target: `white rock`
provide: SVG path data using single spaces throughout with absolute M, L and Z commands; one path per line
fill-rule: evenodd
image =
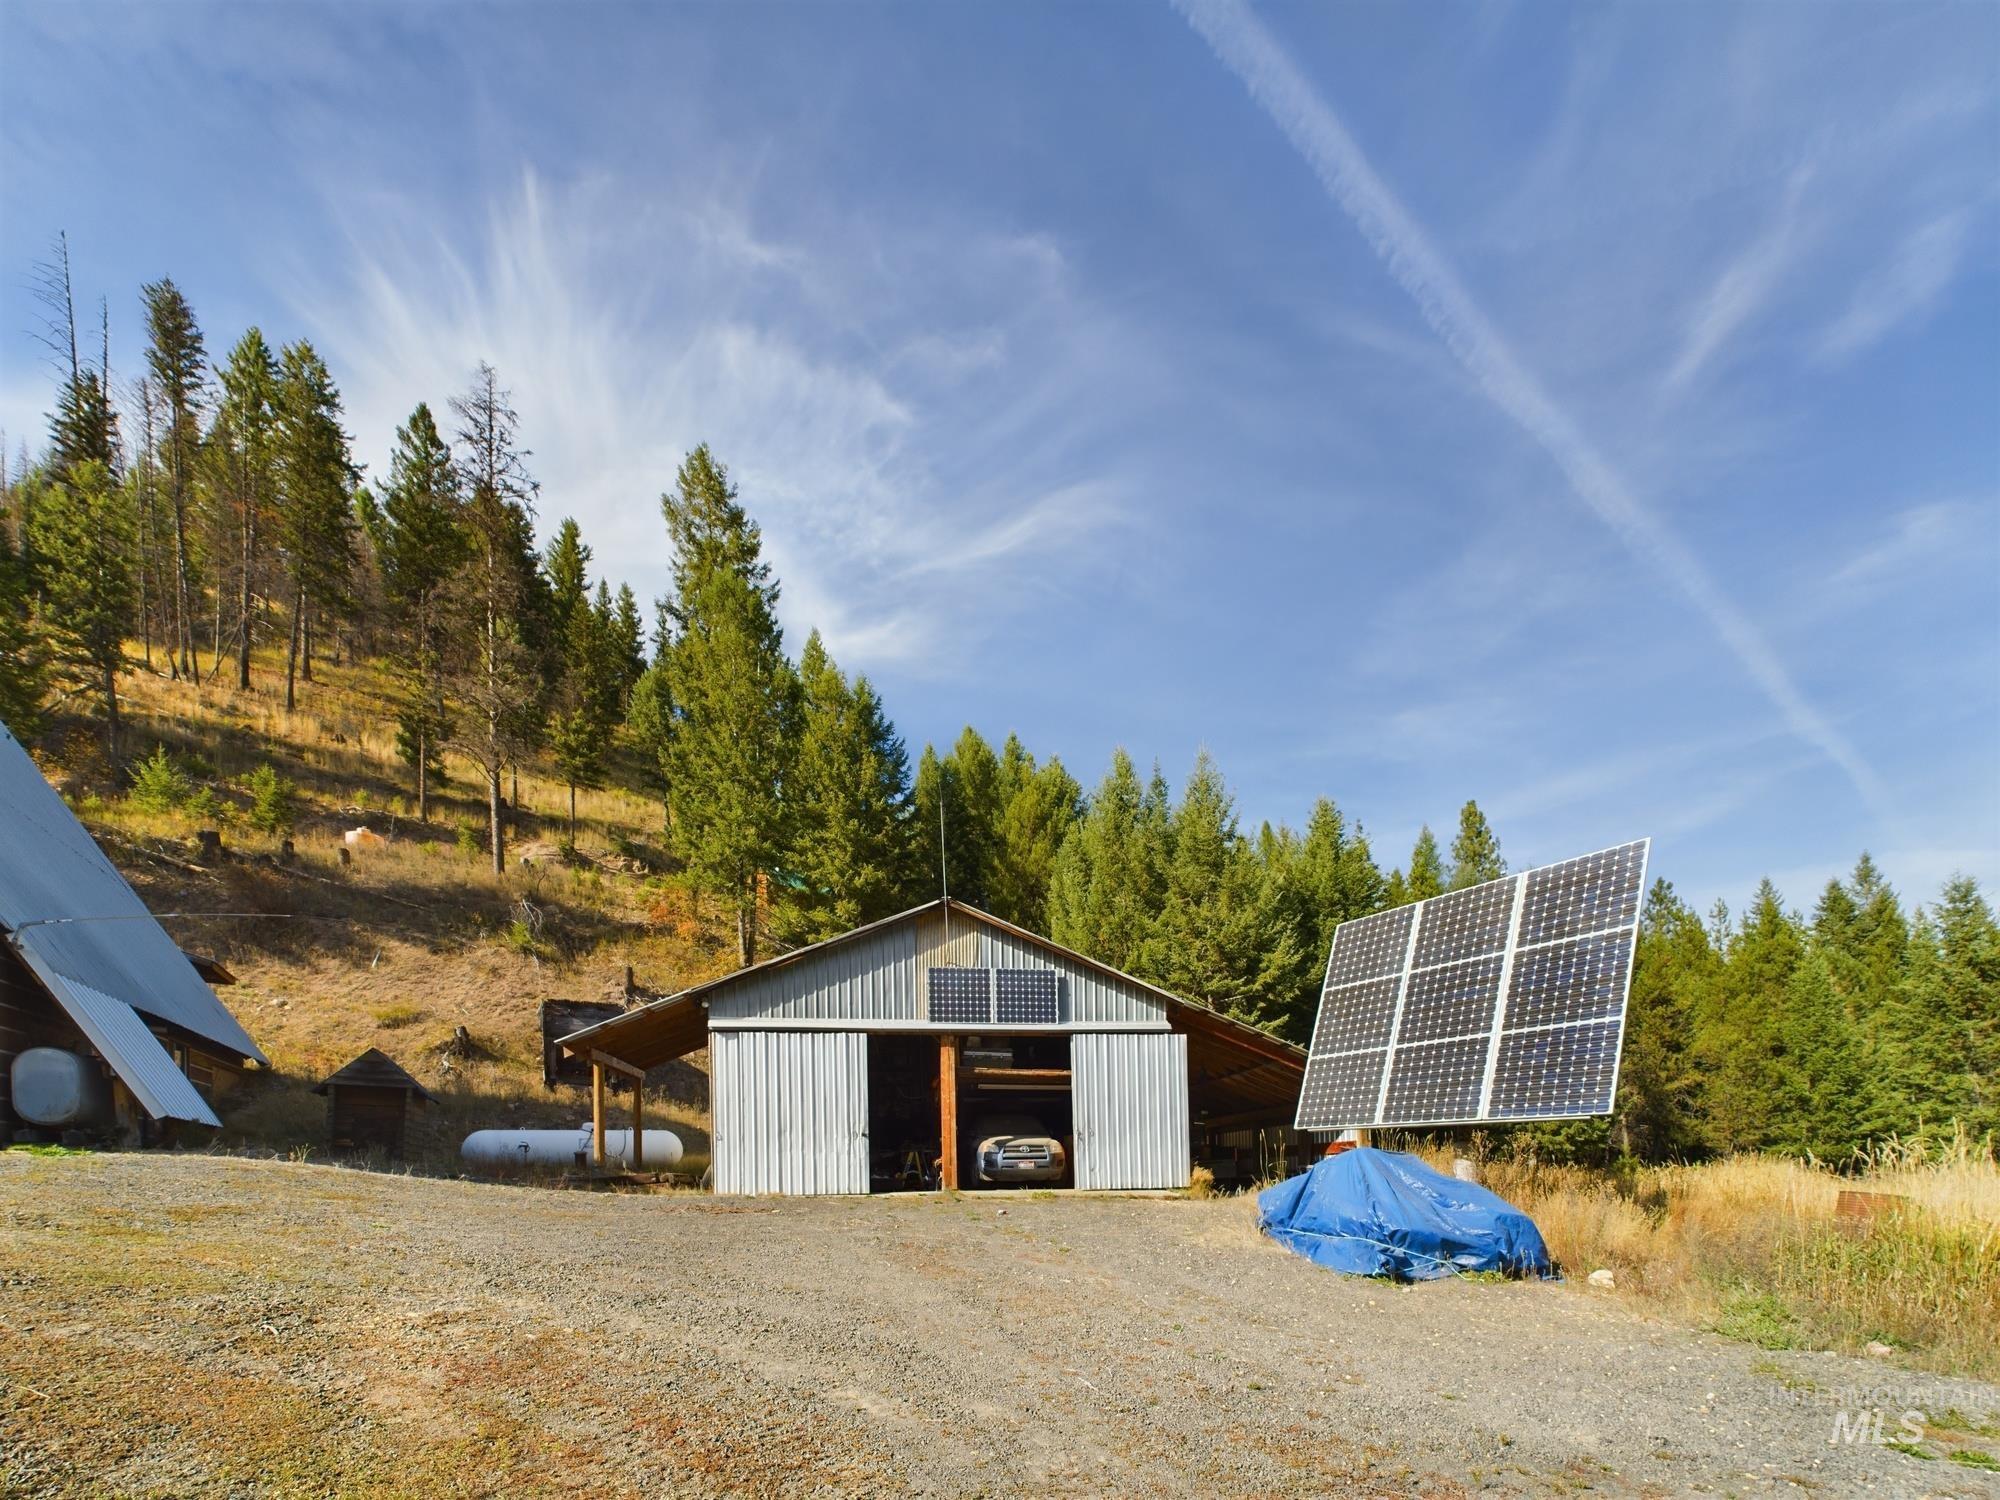
M 1894 1352 L 1892 1346 L 1878 1341 L 1870 1341 L 1865 1347 L 1864 1351 L 1869 1357 L 1878 1358 L 1885 1358 Z
M 1607 1288 L 1614 1288 L 1616 1284 L 1613 1271 L 1608 1268 L 1600 1268 L 1591 1272 L 1588 1278 L 1588 1284 L 1594 1287 Z

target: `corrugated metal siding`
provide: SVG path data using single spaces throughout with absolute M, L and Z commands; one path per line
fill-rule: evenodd
M 1067 960 L 1045 947 L 998 928 L 978 924 L 973 927 L 976 937 L 968 962 L 978 966 L 1053 969 L 1062 975 L 1060 1016 L 1063 1025 L 1092 1025 L 1166 1022 L 1166 1005 L 1137 986 L 1121 983 L 1087 966 Z
M 977 934 L 981 927 L 962 914 L 956 914 L 948 924 L 942 910 L 923 911 L 916 919 L 917 963 L 919 970 L 937 966 L 973 966 L 977 964 Z
M 1123 983 L 1040 945 L 955 912 L 946 943 L 942 913 L 926 913 L 762 973 L 750 974 L 730 984 L 710 1000 L 710 1021 L 720 1026 L 742 1020 L 889 1022 L 926 1020 L 924 972 L 936 964 L 1052 969 L 1062 975 L 1060 1025 L 1166 1025 L 1165 1004 L 1138 986 Z
M 1177 1189 L 1187 1186 L 1191 1169 L 1186 1036 L 1180 1033 L 1077 1033 L 1072 1038 L 1072 1098 L 1077 1151 L 1076 1184 L 1083 1189 Z
M 900 923 L 763 973 L 748 976 L 711 999 L 710 1021 L 741 1019 L 798 1020 L 914 1020 L 920 1017 L 921 978 L 913 923 Z
M 865 1193 L 869 1190 L 867 1036 L 860 1032 L 739 1030 L 713 1032 L 710 1043 L 713 1120 L 712 1141 L 715 1191 L 725 1194 L 816 1194 Z
M 266 1059 L 79 823 L 13 736 L 0 724 L 0 873 L 0 925 L 12 929 L 11 943 L 38 972 L 52 971 L 247 1058 Z

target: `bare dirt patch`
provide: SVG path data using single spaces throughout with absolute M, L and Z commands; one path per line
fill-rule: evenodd
M 754 1201 L 577 1194 L 204 1156 L 4 1156 L 0 1177 L 0 1491 L 31 1493 L 1145 1494 L 1762 1493 L 1988 1494 L 1993 1476 L 1888 1448 L 1830 1442 L 1833 1391 L 1883 1382 L 1976 1425 L 2000 1412 L 2000 1388 L 1914 1376 L 1833 1355 L 1769 1355 L 1743 1344 L 1656 1324 L 1574 1287 L 1462 1282 L 1403 1289 L 1333 1277 L 1256 1238 L 1244 1202 L 1026 1196 Z

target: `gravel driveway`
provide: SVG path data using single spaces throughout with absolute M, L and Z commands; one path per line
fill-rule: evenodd
M 1570 1286 L 1452 1282 L 1404 1289 L 1341 1278 L 1256 1237 L 1246 1202 L 1036 1195 L 790 1200 L 568 1193 L 218 1157 L 137 1155 L 40 1158 L 0 1154 L 0 1490 L 24 1493 L 776 1493 L 1338 1495 L 1475 1492 L 1995 1494 L 1994 1476 L 1882 1446 L 1829 1441 L 1841 1387 L 1892 1385 L 1884 1398 L 1978 1425 L 2000 1413 L 2000 1388 L 1914 1376 L 1833 1355 L 1779 1355 L 1640 1319 L 1615 1296 Z

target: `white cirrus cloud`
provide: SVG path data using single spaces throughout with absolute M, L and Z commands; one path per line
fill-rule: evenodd
M 1953 210 L 1932 218 L 1906 236 L 1888 262 L 1865 279 L 1842 314 L 1827 328 L 1817 351 L 1823 360 L 1837 363 L 1881 341 L 1898 327 L 1928 314 L 1956 274 L 1968 242 L 1971 218 L 1965 210 Z
M 1174 0 L 1176 7 L 1299 152 L 1332 200 L 1350 219 L 1438 336 L 1474 378 L 1487 398 L 1551 458 L 1578 499 L 1700 615 L 1797 736 L 1840 768 L 1871 810 L 1883 811 L 1888 800 L 1884 784 L 1854 746 L 1804 695 L 1760 628 L 1723 590 L 1694 552 L 1641 501 L 1637 492 L 1527 367 L 1462 284 L 1456 272 L 1374 168 L 1346 127 L 1267 29 L 1239 0 Z
M 353 211 L 344 275 L 330 283 L 301 268 L 281 283 L 303 287 L 296 310 L 341 381 L 359 453 L 379 480 L 397 427 L 419 399 L 439 414 L 484 358 L 511 393 L 539 482 L 541 524 L 575 514 L 603 572 L 649 596 L 664 590 L 669 560 L 657 502 L 687 450 L 705 440 L 731 469 L 784 586 L 780 612 L 795 635 L 817 626 L 845 666 L 921 671 L 1002 625 L 1042 578 L 1084 565 L 1122 516 L 1135 479 L 1099 457 L 1082 392 L 1144 388 L 1144 352 L 1071 284 L 1059 245 L 1042 236 L 976 226 L 845 248 L 836 225 L 807 248 L 761 235 L 745 205 L 690 194 L 635 195 L 608 178 L 550 186 L 530 170 L 473 235 L 399 233 L 410 205 L 388 198 Z M 857 340 L 842 321 L 856 304 L 871 309 L 870 337 Z M 937 291 L 976 277 L 982 295 L 970 303 Z

